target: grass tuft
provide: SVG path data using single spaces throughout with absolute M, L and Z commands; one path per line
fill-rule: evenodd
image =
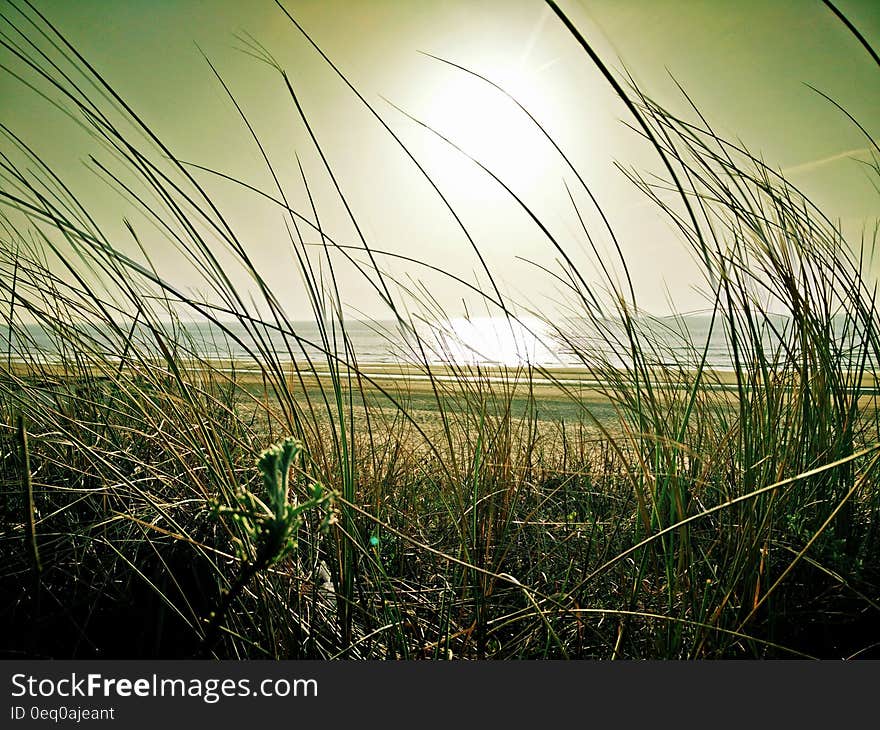
M 480 299 L 500 327 L 547 337 L 577 360 L 578 369 L 456 361 L 445 311 L 424 287 L 396 279 L 385 261 L 420 262 L 372 247 L 291 78 L 258 41 L 241 40 L 271 70 L 358 236 L 355 246 L 334 241 L 322 223 L 321 197 L 301 164 L 273 159 L 228 84 L 214 71 L 273 181 L 269 191 L 180 159 L 53 24 L 28 3 L 12 2 L 3 20 L 4 72 L 20 77 L 94 139 L 90 165 L 138 211 L 138 217 L 105 223 L 25 139 L 5 127 L 0 164 L 0 307 L 7 319 L 0 379 L 0 490 L 0 651 L 9 656 L 69 657 L 376 658 L 685 658 L 877 656 L 880 601 L 880 419 L 877 412 L 878 310 L 868 267 L 874 240 L 855 246 L 797 188 L 741 145 L 717 135 L 693 105 L 694 119 L 678 116 L 611 71 L 571 20 L 551 1 L 556 17 L 625 104 L 634 135 L 650 143 L 664 165 L 665 180 L 628 169 L 621 172 L 666 217 L 700 266 L 707 311 L 698 337 L 688 316 L 650 317 L 641 310 L 613 224 L 547 127 L 518 102 L 515 108 L 547 138 L 574 180 L 565 196 L 594 255 L 598 282 L 576 267 L 550 226 L 494 172 L 474 161 L 533 222 L 549 253 L 535 265 L 561 287 L 569 318 L 542 316 L 506 295 L 473 236 L 401 138 L 286 10 L 286 17 L 433 186 L 483 267 L 480 277 L 449 279 Z M 289 318 L 241 234 L 202 181 L 217 175 L 274 209 L 291 276 L 299 278 L 313 315 L 308 327 Z M 399 365 L 365 364 L 341 292 L 341 266 L 384 302 L 388 320 L 368 324 L 402 350 Z M 595 246 L 579 203 L 586 193 L 623 265 L 623 285 Z M 150 253 L 156 235 L 198 279 L 198 296 L 175 285 Z M 711 365 L 710 342 L 726 347 L 727 370 Z M 494 81 L 437 58 L 504 94 Z M 456 150 L 438 131 L 407 117 Z

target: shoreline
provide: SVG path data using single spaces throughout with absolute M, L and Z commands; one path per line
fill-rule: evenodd
M 337 372 L 340 377 L 363 383 L 365 389 L 388 395 L 421 395 L 456 385 L 491 388 L 500 386 L 494 394 L 520 398 L 530 396 L 538 400 L 588 401 L 610 403 L 615 382 L 587 366 L 558 366 L 445 363 L 417 364 L 402 362 L 363 362 L 354 367 L 342 366 Z M 177 361 L 177 367 L 189 376 L 212 376 L 221 381 L 234 382 L 246 390 L 264 386 L 280 374 L 298 392 L 304 384 L 307 390 L 327 387 L 334 375 L 323 361 L 320 367 L 313 367 L 306 362 L 290 360 L 277 362 L 278 367 L 262 369 L 252 361 L 188 358 Z M 171 375 L 164 358 L 156 358 L 153 363 L 144 358 L 125 364 L 118 358 L 90 365 L 75 364 L 72 368 L 58 361 L 31 361 L 13 360 L 0 364 L 0 376 L 54 378 L 82 377 L 84 368 L 90 368 L 90 374 L 99 379 L 110 378 L 109 371 L 136 376 L 155 368 L 162 376 Z M 692 389 L 698 370 L 658 368 L 650 372 L 650 385 L 669 391 L 686 391 Z M 702 371 L 700 390 L 723 393 L 735 400 L 739 388 L 734 368 L 707 368 Z M 875 406 L 880 389 L 873 374 L 865 373 L 862 378 L 859 397 L 860 405 Z M 626 371 L 620 368 L 616 371 L 624 375 Z

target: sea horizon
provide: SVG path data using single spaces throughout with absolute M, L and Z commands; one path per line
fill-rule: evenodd
M 534 317 L 508 320 L 502 317 L 452 318 L 406 331 L 394 320 L 345 320 L 344 327 L 348 355 L 339 322 L 325 324 L 324 332 L 314 320 L 290 320 L 289 330 L 270 323 L 255 322 L 249 327 L 237 320 L 161 322 L 161 335 L 167 346 L 184 350 L 184 356 L 215 362 L 261 362 L 269 355 L 278 361 L 306 363 L 332 355 L 337 362 L 356 362 L 360 365 L 458 365 L 496 367 L 529 367 L 580 370 L 602 364 L 626 367 L 618 346 L 609 345 L 608 339 L 624 335 L 620 322 L 568 318 L 552 328 Z M 652 351 L 651 367 L 698 367 L 706 354 L 703 366 L 722 371 L 735 371 L 731 345 L 724 324 L 707 314 L 644 316 L 635 320 Z M 37 358 L 48 363 L 63 362 L 65 345 L 75 337 L 88 341 L 103 357 L 125 359 L 118 354 L 119 334 L 87 324 L 69 328 L 67 339 L 36 324 L 19 325 L 10 338 L 9 328 L 0 330 L 0 349 L 7 362 L 27 362 Z M 119 324 L 141 356 L 162 355 L 155 333 L 144 325 Z M 771 314 L 770 325 L 761 336 L 767 352 L 780 345 L 780 334 L 792 318 Z M 834 332 L 840 343 L 846 333 L 842 332 Z

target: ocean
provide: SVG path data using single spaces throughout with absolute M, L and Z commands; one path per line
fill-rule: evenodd
M 182 357 L 198 357 L 215 360 L 253 361 L 270 356 L 283 360 L 326 362 L 326 351 L 347 362 L 352 351 L 360 364 L 423 363 L 456 363 L 476 365 L 525 365 L 559 368 L 582 367 L 603 358 L 616 365 L 626 365 L 628 345 L 624 330 L 618 322 L 569 319 L 551 325 L 532 317 L 509 321 L 504 318 L 479 317 L 454 319 L 410 329 L 391 321 L 347 321 L 344 339 L 338 324 L 321 329 L 315 321 L 295 321 L 282 329 L 269 325 L 245 326 L 241 321 L 163 324 L 159 335 L 143 325 L 114 327 L 70 324 L 67 333 L 49 332 L 37 325 L 18 326 L 11 335 L 6 327 L 0 328 L 0 349 L 9 360 L 20 361 L 35 357 L 52 362 L 70 357 L 76 340 L 110 360 L 120 357 L 128 342 L 142 353 L 161 355 L 159 340 Z M 696 366 L 705 351 L 708 366 L 718 369 L 732 369 L 731 342 L 719 317 L 713 325 L 709 315 L 693 315 L 677 317 L 644 317 L 637 321 L 654 365 L 679 363 Z M 791 327 L 791 320 L 775 315 L 762 335 L 762 346 L 768 350 L 780 347 L 780 333 Z

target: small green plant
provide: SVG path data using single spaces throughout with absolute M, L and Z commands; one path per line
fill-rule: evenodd
M 325 530 L 335 521 L 334 494 L 318 482 L 311 482 L 307 499 L 299 503 L 289 490 L 289 474 L 295 460 L 303 454 L 302 442 L 291 436 L 261 451 L 256 463 L 261 475 L 265 493 L 264 500 L 242 485 L 236 495 L 237 506 L 231 507 L 216 502 L 211 506 L 215 517 L 228 516 L 240 527 L 240 537 L 233 538 L 242 567 L 238 577 L 224 594 L 217 609 L 211 613 L 202 648 L 202 655 L 210 654 L 217 642 L 221 623 L 228 609 L 254 576 L 294 553 L 297 547 L 297 536 L 305 514 L 312 509 L 323 509 L 321 529 Z
M 235 539 L 238 555 L 245 564 L 256 566 L 256 570 L 262 570 L 282 560 L 296 550 L 298 531 L 305 513 L 312 509 L 329 507 L 334 494 L 326 490 L 322 484 L 314 481 L 309 488 L 309 498 L 298 504 L 294 495 L 289 495 L 289 474 L 294 462 L 303 452 L 303 446 L 297 439 L 289 437 L 265 449 L 258 457 L 257 462 L 265 491 L 265 501 L 245 487 L 241 487 L 236 496 L 237 506 L 229 507 L 218 503 L 214 505 L 214 514 L 228 516 L 240 526 L 241 537 Z M 332 509 L 326 509 L 322 528 L 328 527 L 335 514 Z

